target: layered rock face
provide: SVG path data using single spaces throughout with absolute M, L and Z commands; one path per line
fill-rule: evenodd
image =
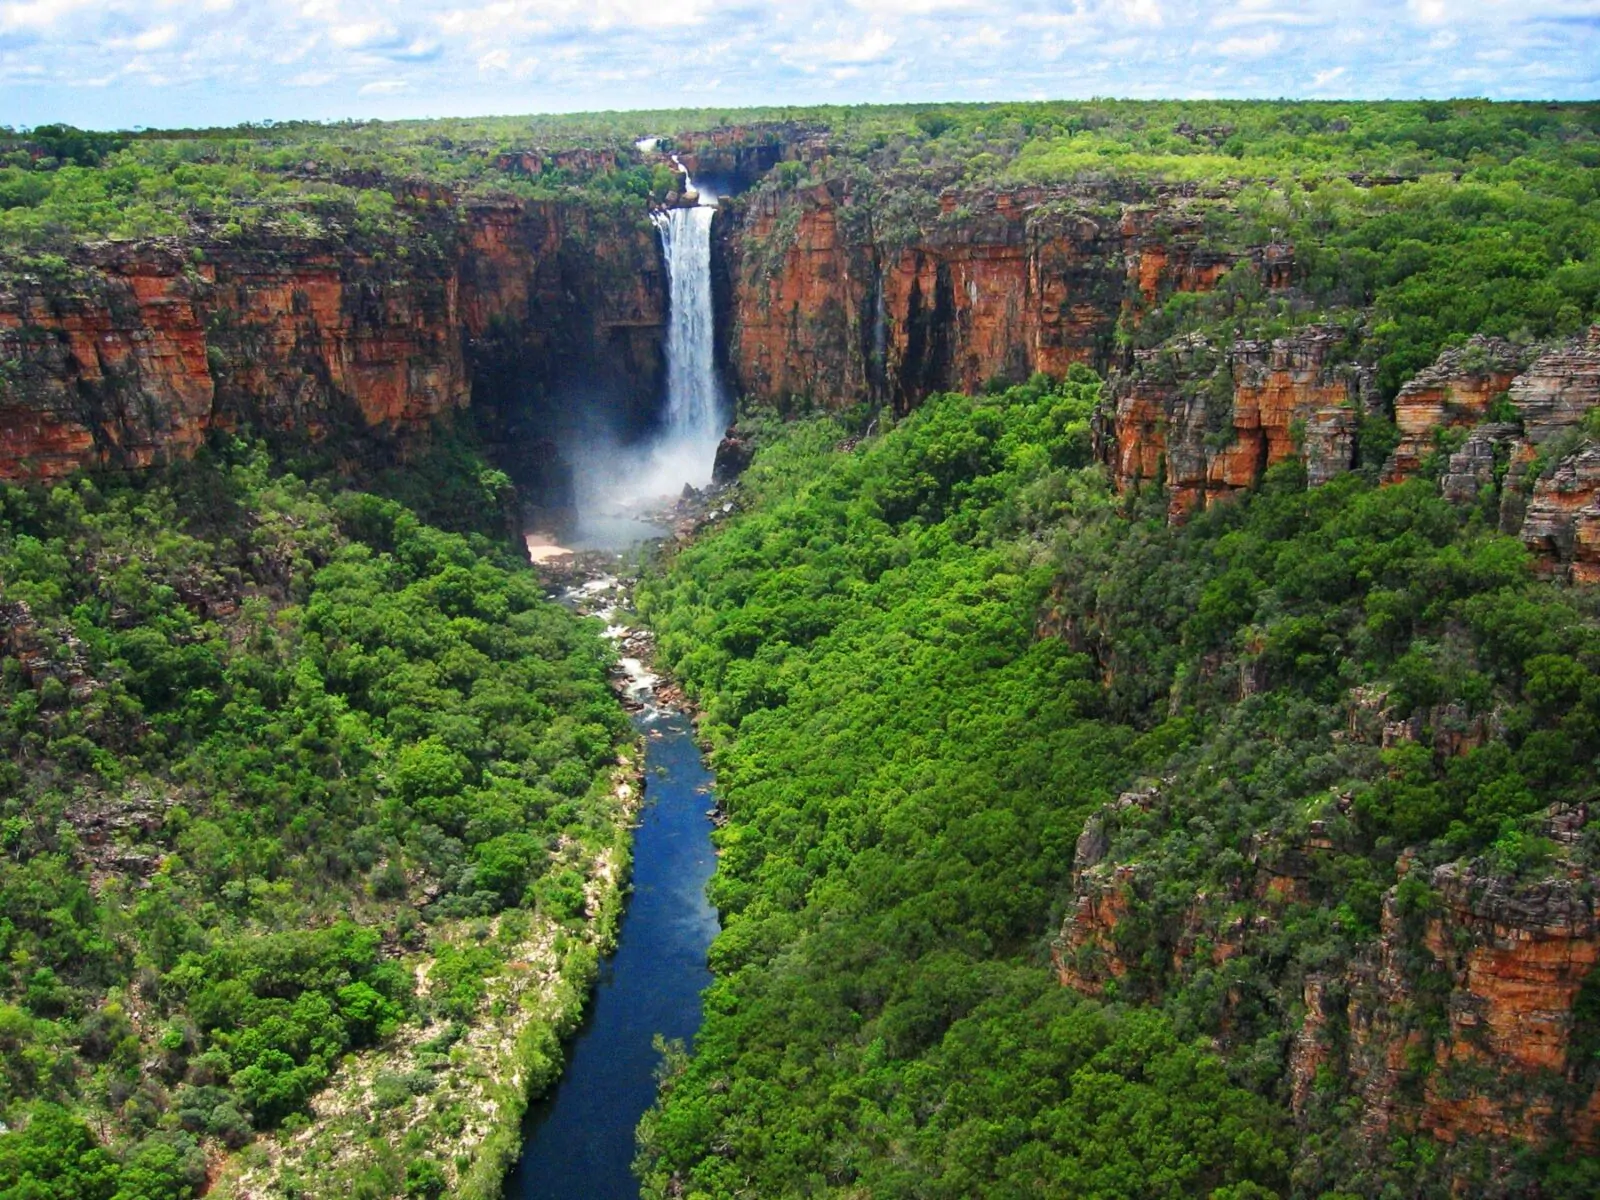
M 1220 349 L 1195 336 L 1135 354 L 1133 369 L 1117 378 L 1109 405 L 1110 426 L 1100 428 L 1101 452 L 1123 490 L 1145 480 L 1164 480 L 1169 490 L 1169 512 L 1175 519 L 1257 482 L 1266 469 L 1297 454 L 1305 456 L 1312 482 L 1323 482 L 1353 465 L 1358 415 L 1371 396 L 1370 376 L 1351 362 L 1346 333 L 1337 327 L 1321 324 L 1269 342 L 1244 340 Z
M 1246 869 L 1233 888 L 1217 894 L 1197 893 L 1182 915 L 1167 920 L 1161 955 L 1129 914 L 1149 906 L 1156 881 L 1135 861 L 1116 861 L 1103 828 L 1122 808 L 1160 806 L 1149 792 L 1128 794 L 1088 825 L 1074 861 L 1074 899 L 1053 953 L 1062 985 L 1096 995 L 1115 982 L 1120 996 L 1156 999 L 1180 982 L 1202 979 L 1242 956 L 1267 980 L 1270 1003 L 1292 1030 L 1285 1081 L 1297 1119 L 1314 1124 L 1318 1090 L 1330 1079 L 1347 1081 L 1359 1113 L 1350 1134 L 1368 1155 L 1381 1155 L 1394 1135 L 1421 1129 L 1449 1144 L 1467 1138 L 1514 1139 L 1539 1147 L 1562 1141 L 1590 1154 L 1600 1145 L 1600 1087 L 1575 1042 L 1582 992 L 1600 956 L 1600 927 L 1584 871 L 1521 884 L 1477 863 L 1445 864 L 1426 873 L 1427 908 L 1407 910 L 1391 888 L 1376 943 L 1339 969 L 1298 974 L 1273 957 L 1292 905 L 1320 902 L 1313 894 L 1319 859 L 1341 852 L 1321 821 L 1290 843 L 1266 834 L 1256 839 Z M 1573 846 L 1587 823 L 1586 811 L 1551 812 L 1546 828 L 1558 845 Z M 1244 999 L 1231 991 L 1223 998 L 1222 1041 L 1234 1039 L 1232 1007 Z
M 1495 398 L 1505 393 L 1526 363 L 1526 350 L 1502 339 L 1474 337 L 1461 347 L 1446 350 L 1432 366 L 1418 373 L 1402 387 L 1395 401 L 1395 421 L 1402 439 L 1383 470 L 1386 478 L 1394 481 L 1415 474 L 1432 450 L 1436 434 L 1442 430 L 1475 426 L 1485 419 Z
M 1591 442 L 1561 461 L 1549 476 L 1538 480 L 1521 528 L 1522 539 L 1534 551 L 1543 572 L 1566 577 L 1577 583 L 1600 583 L 1600 447 Z
M 1116 321 L 1139 300 L 1175 290 L 1207 290 L 1235 263 L 1202 247 L 1198 224 L 1177 194 L 1133 201 L 1035 188 L 967 196 L 945 193 L 937 210 L 901 215 L 861 201 L 840 181 L 788 196 L 768 193 L 725 206 L 721 243 L 731 281 L 727 300 L 728 358 L 740 390 L 760 402 L 784 406 L 796 400 L 832 407 L 863 401 L 889 401 L 902 413 L 938 389 L 977 391 L 992 380 L 1020 381 L 1036 370 L 1059 374 L 1074 362 L 1109 363 Z M 1286 278 L 1287 248 L 1279 247 L 1259 263 L 1269 281 Z
M 197 297 L 211 285 L 215 269 L 190 269 L 177 252 L 142 255 L 103 255 L 87 285 L 68 289 L 44 285 L 24 287 L 0 297 L 0 354 L 6 383 L 0 393 L 0 479 L 55 479 L 83 466 L 117 461 L 138 467 L 191 454 L 210 426 L 216 387 L 209 368 L 205 325 Z
M 1470 430 L 1446 462 L 1439 482 L 1444 495 L 1462 504 L 1488 497 L 1498 502 L 1501 531 L 1523 538 L 1543 575 L 1581 582 L 1600 582 L 1600 450 L 1587 423 L 1600 402 L 1600 329 L 1547 348 L 1530 359 L 1529 351 L 1502 341 L 1475 338 L 1459 349 L 1449 350 L 1402 389 L 1395 403 L 1403 440 L 1384 469 L 1390 482 L 1414 475 L 1442 432 L 1454 429 Z M 1499 420 L 1485 420 L 1496 397 L 1505 400 Z
M 87 248 L 67 279 L 24 281 L 0 297 L 0 351 L 6 381 L 0 389 L 0 479 L 54 479 L 84 467 L 139 468 L 192 455 L 210 431 L 249 422 L 258 429 L 317 440 L 338 429 L 400 440 L 479 395 L 490 402 L 505 392 L 524 399 L 554 381 L 558 363 L 591 367 L 646 411 L 657 390 L 665 294 L 655 242 L 648 229 L 595 230 L 581 208 L 533 201 L 440 211 L 410 243 L 360 248 L 333 239 L 293 238 L 203 246 L 104 246 Z M 497 356 L 514 358 L 524 376 L 513 385 L 491 378 Z
M 1169 488 L 1169 513 L 1173 520 L 1258 483 L 1267 467 L 1296 456 L 1305 464 L 1310 483 L 1322 483 L 1356 464 L 1360 420 L 1381 410 L 1369 371 L 1357 364 L 1359 345 L 1338 326 L 1312 325 L 1270 342 L 1243 340 L 1217 346 L 1191 334 L 1133 354 L 1128 368 L 1113 374 L 1096 430 L 1098 450 L 1121 491 L 1158 480 Z M 1439 478 L 1443 494 L 1459 503 L 1475 503 L 1488 494 L 1498 506 L 1501 529 L 1525 540 L 1543 574 L 1583 582 L 1600 582 L 1600 451 L 1585 432 L 1587 416 L 1600 406 L 1600 329 L 1541 350 L 1478 336 L 1446 352 L 1402 388 L 1394 403 L 1400 443 L 1382 466 L 1382 477 L 1391 484 L 1416 475 L 1444 438 L 1454 433 L 1456 448 L 1444 459 Z

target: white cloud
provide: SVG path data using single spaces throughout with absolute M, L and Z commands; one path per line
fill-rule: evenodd
M 1282 34 L 1275 32 L 1269 32 L 1255 37 L 1234 37 L 1226 39 L 1219 43 L 1216 48 L 1217 53 L 1229 58 L 1253 58 L 1268 55 L 1278 50 L 1283 43 Z
M 0 5 L 0 27 L 8 29 L 49 30 L 64 18 L 79 10 L 91 7 L 95 0 L 24 0 L 24 2 Z
M 1134 23 L 1158 27 L 1164 25 L 1164 17 L 1160 6 L 1156 0 L 1127 0 L 1123 6 L 1126 18 Z
M 336 0 L 0 0 L 0 96 L 12 121 L 72 120 L 89 125 L 169 124 L 296 116 L 386 115 L 700 104 L 714 78 L 718 105 L 1047 96 L 1323 95 L 1486 94 L 1564 97 L 1594 95 L 1600 58 L 1600 4 L 1595 0 L 1014 0 L 845 0 Z M 174 81 L 159 91 L 144 85 L 154 76 Z M 93 90 L 120 79 L 114 97 Z M 1457 77 L 1471 63 L 1483 74 Z
M 396 35 L 395 27 L 384 21 L 371 21 L 335 26 L 329 30 L 329 37 L 335 46 L 347 49 L 355 49 L 366 48 L 383 42 L 392 41 Z
M 1321 23 L 1323 18 L 1310 9 L 1289 9 L 1275 8 L 1263 3 L 1244 3 L 1233 9 L 1219 8 L 1212 15 L 1210 22 L 1212 28 L 1225 29 L 1256 25 L 1307 26 Z
M 144 51 L 162 48 L 174 41 L 178 33 L 178 27 L 173 24 L 167 24 L 141 32 L 131 39 L 131 45 L 140 50 Z

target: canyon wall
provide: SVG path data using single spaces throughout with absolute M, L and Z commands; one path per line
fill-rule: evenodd
M 1361 322 L 1312 323 L 1271 339 L 1174 337 L 1143 350 L 1118 349 L 1117 338 L 1173 293 L 1210 291 L 1235 267 L 1247 269 L 1263 289 L 1293 298 L 1294 255 L 1292 246 L 1269 242 L 1230 256 L 1206 243 L 1202 198 L 1180 189 L 1113 192 L 1035 188 L 968 194 L 949 189 L 917 210 L 841 179 L 792 192 L 763 191 L 725 203 L 717 225 L 721 339 L 730 376 L 748 401 L 790 412 L 868 402 L 907 412 L 933 391 L 969 391 L 1086 361 L 1108 375 L 1107 401 L 1096 422 L 1096 448 L 1120 490 L 1163 484 L 1173 520 L 1257 484 L 1266 468 L 1298 458 L 1315 484 L 1359 465 L 1375 467 L 1389 483 L 1412 477 L 1441 448 L 1450 454 L 1442 486 L 1464 502 L 1489 485 L 1501 498 L 1501 528 L 1524 538 L 1546 575 L 1600 580 L 1600 452 L 1582 452 L 1581 422 L 1600 402 L 1600 345 L 1595 334 L 1541 349 L 1481 336 L 1449 349 L 1402 388 L 1392 404 L 1398 442 L 1385 458 L 1362 462 L 1363 424 L 1385 425 L 1389 411 L 1362 359 Z M 1365 452 L 1385 453 L 1378 439 Z
M 1295 1120 L 1309 1129 L 1335 1127 L 1356 1164 L 1382 1158 L 1394 1138 L 1423 1130 L 1448 1146 L 1488 1137 L 1492 1144 L 1565 1145 L 1588 1155 L 1600 1147 L 1600 1080 L 1587 1049 L 1584 1007 L 1600 976 L 1590 977 L 1600 956 L 1600 927 L 1586 869 L 1570 860 L 1590 818 L 1587 810 L 1556 806 L 1545 817 L 1545 833 L 1557 848 L 1554 872 L 1534 882 L 1519 881 L 1480 861 L 1422 868 L 1401 857 L 1403 881 L 1384 896 L 1378 936 L 1345 962 L 1297 963 L 1281 955 L 1286 931 L 1309 910 L 1338 903 L 1326 890 L 1327 865 L 1343 854 L 1341 813 L 1332 810 L 1295 835 L 1264 831 L 1249 840 L 1246 860 L 1229 886 L 1197 891 L 1180 910 L 1151 916 L 1158 887 L 1174 903 L 1173 887 L 1136 859 L 1120 860 L 1110 852 L 1116 829 L 1132 822 L 1148 833 L 1183 818 L 1166 812 L 1159 785 L 1127 793 L 1088 823 L 1075 853 L 1072 902 L 1052 954 L 1061 983 L 1078 991 L 1154 1001 L 1211 979 L 1252 980 L 1224 992 L 1221 1040 L 1225 1048 L 1245 1052 L 1270 1021 L 1290 1030 L 1284 1083 Z
M 728 279 L 724 316 L 729 367 L 739 390 L 756 401 L 784 408 L 811 405 L 837 407 L 863 401 L 888 402 L 902 413 L 939 389 L 978 391 L 992 381 L 1019 381 L 1036 371 L 1059 374 L 1075 361 L 1108 366 L 1118 319 L 1140 302 L 1174 290 L 1207 290 L 1236 262 L 1204 246 L 1191 197 L 1179 190 L 1120 196 L 1085 190 L 1031 188 L 969 195 L 947 192 L 925 212 L 900 212 L 881 197 L 864 199 L 844 180 L 793 193 L 765 192 L 724 205 L 720 242 Z M 1279 245 L 1254 256 L 1270 287 L 1286 283 L 1293 252 Z
M 410 434 L 469 404 L 488 442 L 536 493 L 560 472 L 555 438 L 645 429 L 656 416 L 667 288 L 658 242 L 643 213 L 621 217 L 575 202 L 464 199 L 430 191 L 408 238 L 258 237 L 247 243 L 88 245 L 56 276 L 9 275 L 0 310 L 0 479 L 56 479 L 82 467 L 139 468 L 191 454 L 213 429 L 252 428 L 314 440 L 341 430 L 383 440 L 402 456 Z M 1386 413 L 1361 355 L 1360 324 L 1307 324 L 1277 338 L 1216 341 L 1189 334 L 1131 351 L 1116 340 L 1174 292 L 1206 292 L 1237 267 L 1263 288 L 1293 297 L 1293 247 L 1268 243 L 1230 256 L 1204 238 L 1205 198 L 1179 188 L 1132 191 L 1033 188 L 895 199 L 841 179 L 793 192 L 762 190 L 724 201 L 714 228 L 719 350 L 738 393 L 784 412 L 869 402 L 905 412 L 938 389 L 973 390 L 1086 361 L 1109 375 L 1107 401 L 1096 422 L 1096 446 L 1120 490 L 1164 484 L 1173 520 L 1254 485 L 1269 466 L 1297 457 L 1315 484 L 1361 463 L 1364 422 Z M 1447 452 L 1442 488 L 1464 503 L 1493 492 L 1501 528 L 1524 538 L 1549 576 L 1600 580 L 1600 452 L 1585 449 L 1582 420 L 1600 401 L 1600 341 L 1593 335 L 1543 350 L 1474 337 L 1405 384 L 1392 405 L 1399 441 L 1378 468 L 1390 482 L 1416 474 L 1437 449 Z M 695 166 L 742 178 L 827 153 L 827 144 L 801 127 L 773 126 L 684 138 Z
M 397 238 L 257 237 L 247 242 L 102 244 L 85 247 L 53 278 L 12 275 L 0 303 L 0 480 L 49 480 L 84 467 L 137 468 L 190 456 L 210 432 L 249 423 L 261 431 L 319 441 L 338 429 L 403 445 L 408 437 L 475 398 L 488 414 L 536 408 L 564 373 L 582 371 L 647 418 L 659 384 L 665 292 L 656 242 L 646 223 L 603 222 L 583 207 L 546 201 L 435 207 L 412 235 Z

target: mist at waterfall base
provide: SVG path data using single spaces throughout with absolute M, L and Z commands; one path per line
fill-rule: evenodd
M 649 526 L 648 514 L 679 498 L 686 484 L 700 489 L 711 483 L 716 450 L 725 429 L 728 408 L 716 367 L 714 314 L 711 286 L 711 226 L 717 198 L 703 191 L 696 206 L 671 208 L 652 215 L 660 235 L 669 281 L 666 401 L 659 429 L 646 440 L 630 446 L 605 435 L 585 437 L 564 451 L 573 467 L 577 523 L 572 541 L 578 548 L 619 549 L 659 530 Z

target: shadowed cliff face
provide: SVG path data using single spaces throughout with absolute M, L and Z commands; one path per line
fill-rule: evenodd
M 657 237 L 647 222 L 620 223 L 574 206 L 543 203 L 484 205 L 471 210 L 460 268 L 463 335 L 474 419 L 496 457 L 533 504 L 556 506 L 571 504 L 570 462 L 562 450 L 580 441 L 624 442 L 648 432 L 657 419 L 663 385 L 667 282 Z
M 623 430 L 649 423 L 659 389 L 664 290 L 657 247 L 649 230 L 555 202 L 505 203 L 438 215 L 424 236 L 403 244 L 356 247 L 331 239 L 292 239 L 188 248 L 165 245 L 89 248 L 64 279 L 24 281 L 0 298 L 0 346 L 9 385 L 0 394 L 0 479 L 56 479 L 82 467 L 138 468 L 191 455 L 212 429 L 227 430 L 246 421 L 265 433 L 316 441 L 338 432 L 393 445 L 395 452 L 434 419 L 469 405 L 506 462 L 530 478 L 553 461 L 552 439 L 562 418 L 592 420 Z M 570 379 L 582 377 L 584 393 L 558 396 Z

